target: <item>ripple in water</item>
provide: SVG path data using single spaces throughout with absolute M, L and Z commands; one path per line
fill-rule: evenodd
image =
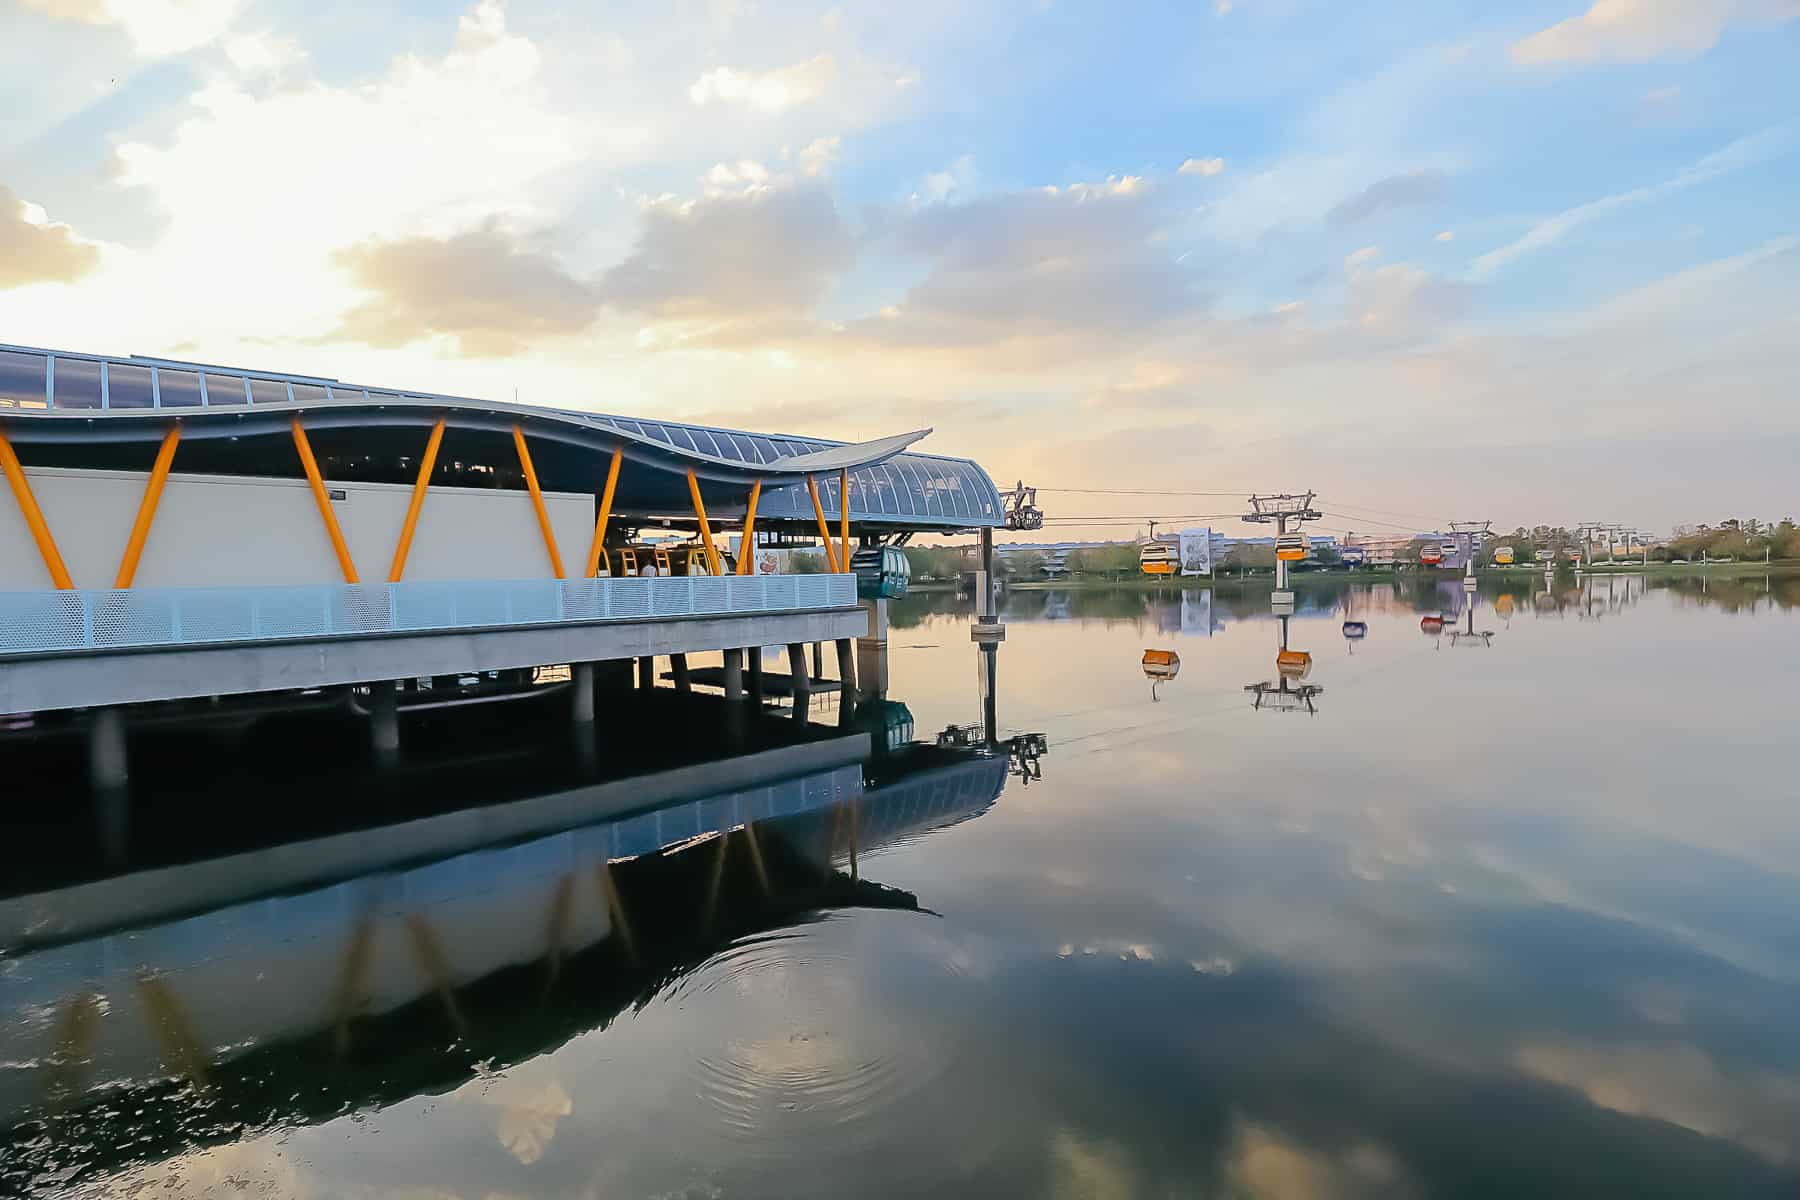
M 897 1126 L 930 1118 L 919 1097 L 942 1078 L 952 1061 L 956 1024 L 928 1018 L 899 1023 L 871 987 L 871 976 L 887 972 L 847 952 L 855 922 L 828 921 L 802 930 L 747 939 L 716 956 L 667 997 L 682 1010 L 681 1024 L 697 1033 L 694 1058 L 688 1064 L 700 1124 L 728 1141 L 730 1155 L 773 1156 L 788 1152 L 788 1143 L 808 1139 L 809 1152 L 851 1153 L 875 1138 L 892 1140 Z M 933 954 L 928 962 L 906 957 L 885 967 L 957 978 L 961 971 L 947 955 Z

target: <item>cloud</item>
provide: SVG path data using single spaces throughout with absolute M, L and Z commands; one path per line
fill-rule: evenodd
M 1020 351 L 1024 362 L 1047 352 L 1061 356 L 1103 343 L 1116 348 L 1120 338 L 1136 340 L 1195 314 L 1204 306 L 1192 272 L 1177 264 L 1164 244 L 1179 215 L 1140 177 L 1125 176 L 1098 183 L 1006 193 L 963 204 L 920 207 L 894 218 L 886 231 L 900 252 L 928 263 L 927 275 L 897 303 L 849 327 L 852 335 L 890 345 Z
M 238 9 L 238 0 L 22 0 L 23 6 L 60 20 L 99 26 L 116 26 L 126 35 L 137 52 L 150 58 L 178 53 L 215 41 L 229 26 Z
M 928 173 L 919 192 L 915 192 L 913 198 L 928 203 L 943 203 L 958 197 L 965 196 L 974 189 L 978 177 L 972 155 L 964 154 L 939 171 Z
M 1178 169 L 1178 174 L 1183 175 L 1211 177 L 1222 173 L 1226 167 L 1226 161 L 1221 157 L 1189 158 L 1182 162 Z
M 335 256 L 347 247 L 452 239 L 501 214 L 515 227 L 545 225 L 535 201 L 548 176 L 576 163 L 603 163 L 618 156 L 622 125 L 583 119 L 543 93 L 537 44 L 509 30 L 497 0 L 482 0 L 462 15 L 449 49 L 439 59 L 403 54 L 370 78 L 333 86 L 305 78 L 271 90 L 225 78 L 193 94 L 178 122 L 159 136 L 130 139 L 117 149 L 117 183 L 142 190 L 145 205 L 168 216 L 153 248 L 125 256 L 95 294 L 100 311 L 92 319 L 150 345 L 173 337 L 213 339 L 213 354 L 234 339 L 287 335 L 306 341 L 338 325 L 356 298 L 345 290 L 351 276 Z M 194 286 L 166 307 L 126 301 L 169 277 L 222 278 L 252 264 L 263 286 L 248 309 L 230 289 Z
M 1345 267 L 1354 269 L 1372 261 L 1379 257 L 1381 252 L 1379 246 L 1370 245 L 1361 248 L 1353 252 L 1344 259 Z
M 1447 190 L 1445 176 L 1438 171 L 1422 170 L 1393 175 L 1380 180 L 1336 205 L 1326 215 L 1327 224 L 1338 228 L 1350 227 L 1379 217 L 1403 207 L 1430 204 L 1443 200 Z
M 803 148 L 797 158 L 802 175 L 809 177 L 815 177 L 825 173 L 836 163 L 841 153 L 842 145 L 840 136 L 819 137 Z
M 339 252 L 334 259 L 350 273 L 358 287 L 374 295 L 347 313 L 330 337 L 390 348 L 437 335 L 452 339 L 459 353 L 471 356 L 514 354 L 541 338 L 578 333 L 591 322 L 599 306 L 598 289 L 569 275 L 551 256 L 529 248 L 492 220 L 478 228 L 441 239 L 425 237 L 361 244 Z
M 1434 240 L 1439 243 L 1448 243 L 1454 241 L 1456 235 L 1454 231 L 1446 228 L 1435 235 Z
M 688 89 L 690 102 L 702 106 L 714 103 L 742 105 L 765 113 L 776 114 L 818 99 L 830 86 L 837 72 L 837 63 L 829 53 L 765 73 L 722 67 L 703 73 Z
M 753 328 L 768 329 L 771 318 L 803 315 L 854 261 L 856 245 L 829 192 L 816 185 L 778 181 L 736 192 L 717 192 L 689 200 L 665 197 L 645 202 L 635 243 L 626 257 L 604 274 L 599 287 L 603 302 L 618 309 L 696 325 L 697 336 L 736 339 Z
M 1475 289 L 1473 285 L 1439 278 L 1409 264 L 1397 263 L 1380 267 L 1372 271 L 1352 271 L 1349 283 L 1349 314 L 1357 326 L 1367 331 L 1386 334 L 1397 334 L 1460 318 L 1470 308 Z
M 99 253 L 96 247 L 78 238 L 69 226 L 50 222 L 37 206 L 26 203 L 5 186 L 0 184 L 0 289 L 25 286 L 36 283 L 70 283 L 88 274 L 99 264 Z
M 1666 181 L 1603 197 L 1539 221 L 1517 240 L 1478 257 L 1472 267 L 1477 278 L 1485 278 L 1523 256 L 1556 243 L 1577 227 L 1617 210 L 1676 193 L 1788 152 L 1794 141 L 1786 129 L 1777 127 L 1738 139 L 1682 168 Z
M 1800 16 L 1800 7 L 1791 0 L 1597 0 L 1585 14 L 1565 20 L 1514 43 L 1510 57 L 1522 65 L 1601 62 L 1643 62 L 1665 56 L 1693 57 L 1712 49 L 1727 26 L 1734 23 L 1780 23 Z

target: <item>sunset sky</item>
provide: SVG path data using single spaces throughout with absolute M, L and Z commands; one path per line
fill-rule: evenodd
M 1795 513 L 1800 411 L 1800 0 L 1632 0 L 1364 5 L 1237 0 L 1169 5 L 1031 2 L 534 4 L 496 1 L 327 6 L 288 0 L 0 0 L 0 342 L 178 357 L 448 392 L 851 439 L 934 425 L 925 449 L 976 456 L 1003 485 L 1208 491 L 1318 489 L 1333 520 L 1621 521 L 1659 532 L 1680 521 Z M 1054 516 L 1207 514 L 1228 501 L 1045 493 Z

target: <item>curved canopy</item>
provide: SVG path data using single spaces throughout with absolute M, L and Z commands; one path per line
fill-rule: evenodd
M 949 529 L 1001 526 L 1005 517 L 992 480 L 971 460 L 904 452 L 932 431 L 924 429 L 857 443 L 749 432 L 567 409 L 348 385 L 337 380 L 135 357 L 124 359 L 0 345 L 0 415 L 15 442 L 42 447 L 36 460 L 114 467 L 135 460 L 128 448 L 157 442 L 174 415 L 183 422 L 183 461 L 202 460 L 210 470 L 253 470 L 260 451 L 286 436 L 298 416 L 326 459 L 359 465 L 416 456 L 415 440 L 441 417 L 472 461 L 503 446 L 516 425 L 532 438 L 539 475 L 552 490 L 597 491 L 613 450 L 644 469 L 621 476 L 620 509 L 657 510 L 685 498 L 685 476 L 691 470 L 722 516 L 740 508 L 751 483 L 765 484 L 759 514 L 771 520 L 805 520 L 813 514 L 803 480 L 815 475 L 827 514 L 840 516 L 839 474 L 850 473 L 850 518 L 863 524 Z M 215 442 L 212 454 L 195 443 Z

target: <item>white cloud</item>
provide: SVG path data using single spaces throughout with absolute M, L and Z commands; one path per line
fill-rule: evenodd
M 839 158 L 841 151 L 841 137 L 835 136 L 816 138 L 799 153 L 798 160 L 802 176 L 815 177 L 826 173 Z
M 1189 158 L 1182 162 L 1178 169 L 1178 174 L 1184 175 L 1209 177 L 1218 175 L 1225 170 L 1226 162 L 1222 157 L 1212 157 L 1210 158 Z
M 1453 230 L 1445 229 L 1436 234 L 1434 240 L 1440 243 L 1448 243 L 1453 241 L 1456 235 Z
M 1511 52 L 1514 62 L 1530 65 L 1607 61 L 1642 62 L 1664 56 L 1691 57 L 1712 49 L 1727 26 L 1734 23 L 1778 23 L 1800 16 L 1800 7 L 1791 0 L 1597 0 L 1586 13 L 1563 21 L 1515 43 Z
M 1234 6 L 1231 0 L 1217 0 L 1214 9 L 1216 16 L 1223 17 L 1232 12 Z
M 137 53 L 152 57 L 179 53 L 216 40 L 228 27 L 238 7 L 238 0 L 21 0 L 25 8 L 38 10 L 54 18 L 87 24 L 116 26 L 128 37 Z
M 920 190 L 913 195 L 914 200 L 929 203 L 941 203 L 966 196 L 973 190 L 977 177 L 972 155 L 963 154 L 941 170 L 927 174 Z
M 722 67 L 703 73 L 688 89 L 690 101 L 697 106 L 715 103 L 743 105 L 765 113 L 779 113 L 817 99 L 829 88 L 837 72 L 836 60 L 828 53 L 775 70 L 758 72 Z
M 16 197 L 10 189 L 0 184 L 0 290 L 38 283 L 70 283 L 93 271 L 99 260 L 97 248 L 77 236 L 69 226 L 51 222 L 42 208 Z
M 748 191 L 768 186 L 771 178 L 768 168 L 761 163 L 753 160 L 739 160 L 734 163 L 717 163 L 702 178 L 703 192 L 708 195 Z
M 1344 263 L 1347 268 L 1353 269 L 1373 261 L 1379 257 L 1381 252 L 1379 246 L 1370 245 L 1361 248 L 1353 252 L 1345 258 Z
M 79 296 L 79 310 L 41 304 L 30 312 L 0 311 L 0 322 L 42 327 L 77 321 L 95 338 L 165 346 L 197 341 L 224 355 L 243 340 L 308 339 L 334 326 L 355 298 L 350 275 L 333 256 L 348 246 L 415 238 L 447 238 L 503 213 L 516 225 L 541 225 L 533 191 L 548 174 L 575 163 L 605 161 L 618 127 L 579 120 L 541 93 L 538 46 L 506 28 L 502 6 L 486 0 L 465 17 L 447 54 L 433 60 L 405 54 L 375 78 L 335 87 L 308 81 L 260 94 L 229 78 L 194 93 L 181 120 L 161 136 L 126 142 L 117 149 L 119 183 L 142 191 L 134 202 L 167 217 L 149 249 L 112 252 Z M 166 295 L 167 303 L 143 304 L 142 295 Z M 171 292 L 170 279 L 195 281 Z M 219 286 L 235 276 L 244 286 Z
M 1472 268 L 1477 278 L 1486 278 L 1523 256 L 1556 243 L 1578 227 L 1614 211 L 1676 193 L 1785 153 L 1792 148 L 1793 140 L 1786 129 L 1775 128 L 1744 137 L 1692 163 L 1665 181 L 1600 198 L 1539 221 L 1517 240 L 1477 257 Z
M 299 43 L 292 38 L 264 32 L 247 34 L 228 34 L 222 39 L 221 46 L 227 58 L 237 70 L 247 75 L 279 75 L 305 62 L 306 53 Z

